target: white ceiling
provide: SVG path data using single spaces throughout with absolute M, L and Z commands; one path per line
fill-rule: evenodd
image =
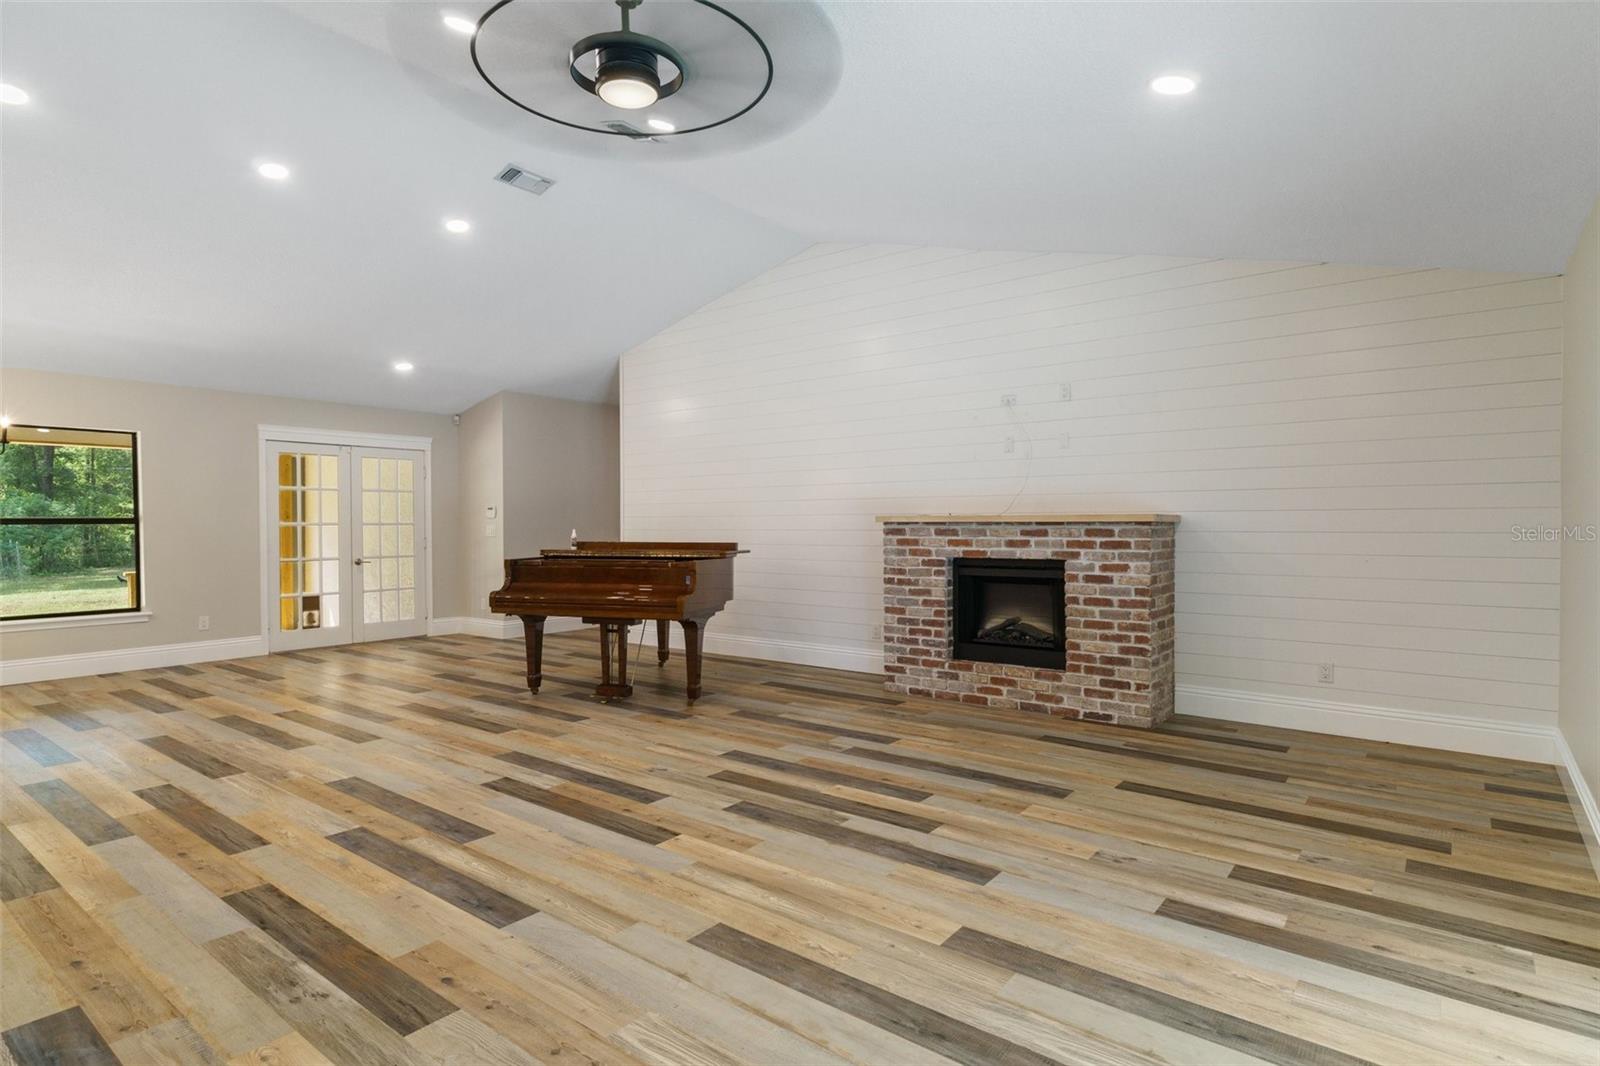
M 0 356 L 7 364 L 439 411 L 459 410 L 503 387 L 592 400 L 612 395 L 617 355 L 672 321 L 815 240 L 1286 259 L 1544 272 L 1560 270 L 1600 186 L 1600 4 L 830 3 L 728 3 L 769 36 L 779 71 L 772 99 L 718 136 L 642 145 L 561 130 L 515 110 L 475 80 L 462 39 L 441 28 L 441 9 L 477 15 L 484 1 L 390 4 L 6 3 L 0 8 L 0 77 L 33 93 L 30 105 L 0 109 Z M 542 199 L 489 180 L 508 161 L 558 179 Z M 1202 83 L 1190 98 L 1156 98 L 1145 87 L 1154 73 L 1192 70 Z M 285 185 L 262 182 L 252 162 L 270 156 L 295 168 Z M 466 239 L 442 234 L 446 214 L 474 221 Z M 389 372 L 398 357 L 418 364 L 409 379 Z

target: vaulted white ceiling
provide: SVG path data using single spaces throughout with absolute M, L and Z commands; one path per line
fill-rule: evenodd
M 1589 4 L 728 3 L 773 41 L 779 95 L 716 139 L 645 145 L 571 133 L 514 110 L 475 79 L 463 39 L 442 29 L 442 9 L 477 16 L 483 1 L 396 4 L 8 3 L 0 7 L 0 79 L 31 91 L 30 104 L 0 109 L 0 358 L 7 364 L 439 411 L 459 410 L 502 387 L 596 400 L 612 393 L 617 355 L 684 314 L 815 240 L 1308 260 L 1526 271 L 1559 271 L 1600 186 L 1600 6 Z M 558 180 L 540 199 L 491 181 L 513 161 Z M 1198 74 L 1200 90 L 1182 99 L 1151 95 L 1149 77 L 1172 69 Z M 267 157 L 293 167 L 291 181 L 268 184 L 252 168 Z M 442 232 L 446 215 L 472 219 L 465 238 Z M 419 368 L 405 379 L 388 368 L 403 357 Z M 593 0 L 603 29 L 612 8 Z

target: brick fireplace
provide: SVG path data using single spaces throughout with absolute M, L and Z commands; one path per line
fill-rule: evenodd
M 1178 516 L 1153 514 L 1065 515 L 882 515 L 884 562 L 884 667 L 888 689 L 906 694 L 1146 728 L 1162 722 L 1172 714 L 1174 655 L 1174 544 Z M 1061 574 L 1060 594 L 1041 597 L 1039 574 Z M 1053 642 L 1054 634 L 1064 636 L 1065 664 Z M 993 565 L 971 565 L 970 560 L 991 560 Z

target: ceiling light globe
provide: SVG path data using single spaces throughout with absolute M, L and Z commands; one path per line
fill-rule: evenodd
M 635 73 L 607 76 L 603 74 L 597 81 L 596 93 L 605 103 L 620 109 L 635 110 L 651 106 L 657 101 L 659 94 L 658 86 Z
M 409 373 L 414 370 L 414 364 L 407 361 L 397 361 L 392 364 L 394 371 L 404 374 Z
M 1152 91 L 1162 95 L 1176 96 L 1189 94 L 1198 86 L 1195 79 L 1186 75 L 1168 74 L 1154 78 L 1150 84 Z
M 284 181 L 291 175 L 288 167 L 280 163 L 274 162 L 263 162 L 257 166 L 257 171 L 260 176 L 271 181 Z
M 471 228 L 470 222 L 464 219 L 456 218 L 452 218 L 444 221 L 444 228 L 450 233 L 459 235 L 469 232 Z
M 26 104 L 30 99 L 30 94 L 18 87 L 10 84 L 0 84 L 0 104 L 19 105 Z
M 476 32 L 477 24 L 472 20 L 458 15 L 446 13 L 442 17 L 443 24 L 452 31 L 466 35 L 471 35 Z

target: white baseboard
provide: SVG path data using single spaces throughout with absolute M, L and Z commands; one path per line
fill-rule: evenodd
M 1575 798 L 1573 814 L 1583 836 L 1591 864 L 1596 873 L 1600 878 L 1600 805 L 1593 790 L 1585 778 L 1564 736 L 1558 732 L 1556 737 L 1559 757 L 1558 767 L 1564 788 L 1570 798 Z
M 1559 734 L 1554 727 L 1496 719 L 1480 719 L 1415 710 L 1337 702 L 1285 695 L 1198 686 L 1179 682 L 1176 687 L 1176 707 L 1179 713 L 1356 738 L 1545 763 L 1557 763 Z
M 883 658 L 881 652 L 845 646 L 751 637 L 735 634 L 718 634 L 714 618 L 705 630 L 704 649 L 708 653 L 876 674 L 882 674 Z M 683 649 L 682 627 L 675 625 L 671 628 L 670 647 Z M 646 636 L 646 647 L 651 646 L 654 637 Z
M 428 628 L 428 635 L 433 636 L 462 634 L 497 639 L 522 639 L 524 631 L 519 617 L 494 617 L 454 616 L 431 619 Z M 544 628 L 547 634 L 571 631 L 584 628 L 583 623 L 576 618 L 549 618 Z
M 77 677 L 267 655 L 267 641 L 259 636 L 141 647 L 117 650 L 15 660 L 0 662 L 0 684 L 20 684 Z

